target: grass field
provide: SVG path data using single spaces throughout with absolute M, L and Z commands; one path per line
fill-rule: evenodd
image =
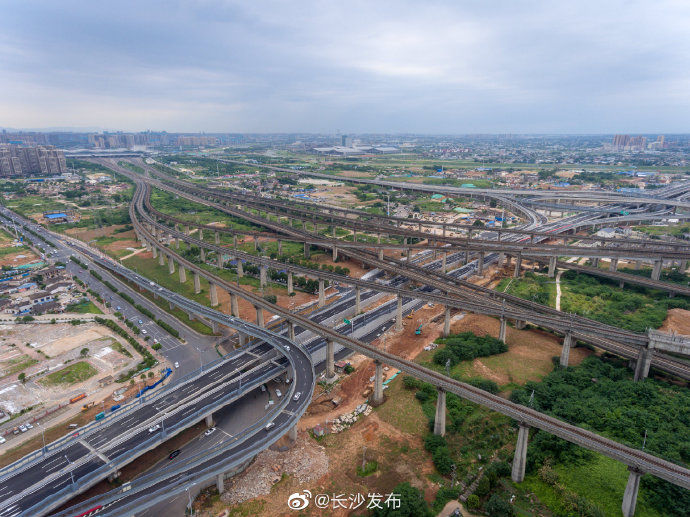
M 101 310 L 90 300 L 85 302 L 80 302 L 71 304 L 66 307 L 66 312 L 71 312 L 83 314 L 103 314 Z
M 593 460 L 579 465 L 557 465 L 553 467 L 557 473 L 561 484 L 568 490 L 584 497 L 601 509 L 604 515 L 611 516 L 620 515 L 620 511 L 622 499 L 628 477 L 628 472 L 625 465 L 603 455 L 596 455 Z M 567 510 L 562 496 L 551 486 L 542 481 L 537 474 L 531 474 L 526 477 L 522 487 L 535 493 L 540 500 L 559 515 Z M 643 489 L 639 491 L 635 517 L 658 517 L 662 515 L 645 503 L 645 494 Z
M 11 359 L 5 362 L 4 366 L 5 370 L 5 375 L 12 375 L 20 372 L 32 365 L 38 363 L 38 360 L 32 358 L 27 355 L 21 355 L 21 356 Z
M 389 402 L 378 407 L 375 410 L 381 420 L 390 424 L 400 430 L 407 433 L 415 435 L 424 435 L 428 429 L 427 420 L 420 404 L 416 399 L 413 391 L 404 389 L 402 381 L 402 376 L 399 376 L 388 385 L 390 386 L 385 392 Z
M 97 370 L 86 361 L 81 361 L 69 365 L 61 370 L 49 374 L 38 381 L 45 386 L 50 386 L 68 384 L 72 384 L 86 380 L 97 374 Z

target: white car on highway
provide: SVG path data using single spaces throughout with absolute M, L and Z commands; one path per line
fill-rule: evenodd
M 149 428 L 148 431 L 149 433 L 153 433 L 157 431 L 161 427 L 160 424 L 155 424 L 155 425 Z
M 299 400 L 301 396 L 301 392 L 296 392 L 293 398 L 294 401 L 298 401 Z
M 275 393 L 277 397 L 281 397 L 282 396 L 282 392 L 278 389 L 277 390 L 276 388 Z
M 212 427 L 205 431 L 205 436 L 209 436 L 215 432 L 216 431 L 216 427 Z

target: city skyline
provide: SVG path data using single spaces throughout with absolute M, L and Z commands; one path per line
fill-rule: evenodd
M 486 6 L 449 2 L 358 4 L 341 5 L 261 3 L 249 5 L 238 3 L 121 4 L 103 7 L 75 3 L 26 5 L 4 2 L 0 33 L 0 126 L 11 128 L 86 128 L 183 132 L 258 132 L 471 134 L 486 133 L 614 134 L 685 133 L 690 109 L 686 26 L 690 17 L 690 7 L 675 1 L 652 5 L 634 2 L 552 4 L 536 1 Z

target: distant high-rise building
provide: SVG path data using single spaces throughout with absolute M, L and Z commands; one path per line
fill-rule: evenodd
M 617 150 L 641 150 L 646 148 L 647 139 L 643 136 L 633 136 L 627 135 L 619 134 L 614 136 L 613 141 L 613 147 Z
M 341 145 L 345 147 L 352 147 L 353 143 L 353 139 L 352 136 L 346 135 L 342 135 L 341 138 Z
M 67 172 L 66 162 L 63 151 L 52 146 L 23 146 L 12 144 L 0 144 L 0 177 L 15 177 L 36 174 L 61 174 Z

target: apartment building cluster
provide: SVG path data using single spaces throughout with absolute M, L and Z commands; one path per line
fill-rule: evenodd
M 30 274 L 22 271 L 4 271 L 0 279 L 0 312 L 17 316 L 62 312 L 67 304 L 71 302 L 70 297 L 59 298 L 61 293 L 67 293 L 73 290 L 75 286 L 70 277 L 65 274 L 64 267 L 49 266 Z
M 59 175 L 67 172 L 66 160 L 63 151 L 52 146 L 32 145 L 27 146 L 10 143 L 6 144 L 0 144 L 0 177 L 19 177 L 31 175 Z

